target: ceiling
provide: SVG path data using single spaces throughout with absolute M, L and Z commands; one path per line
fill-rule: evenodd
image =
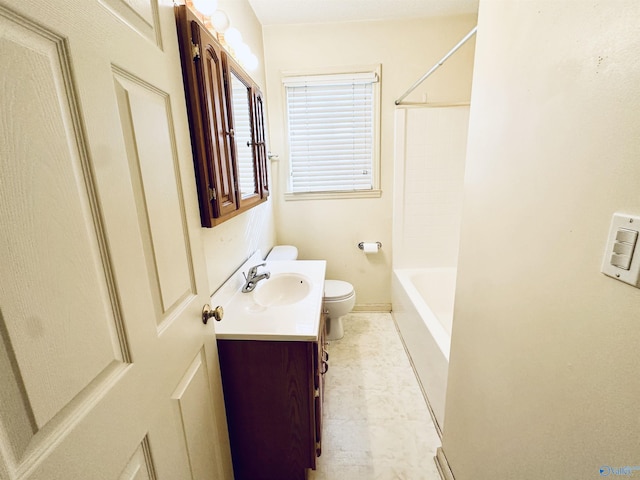
M 476 14 L 478 9 L 478 0 L 248 0 L 260 21 L 264 25 L 272 25 L 337 22 L 394 19 L 418 18 L 447 15 L 468 14 Z

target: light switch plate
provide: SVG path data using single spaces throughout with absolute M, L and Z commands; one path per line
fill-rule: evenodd
M 621 213 L 614 213 L 611 223 L 608 238 L 601 269 L 601 272 L 608 276 L 639 288 L 640 276 L 640 254 L 638 246 L 640 242 L 636 242 L 631 261 L 628 270 L 614 265 L 610 262 L 614 251 L 618 230 L 621 229 L 636 231 L 640 231 L 640 217 Z

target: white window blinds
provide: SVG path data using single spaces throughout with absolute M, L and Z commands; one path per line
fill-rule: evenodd
M 290 164 L 290 192 L 337 192 L 369 190 L 373 189 L 373 170 L 375 133 L 374 116 L 375 101 L 373 84 L 377 81 L 377 75 L 373 72 L 359 74 L 321 75 L 302 77 L 288 77 L 283 80 L 286 91 Z

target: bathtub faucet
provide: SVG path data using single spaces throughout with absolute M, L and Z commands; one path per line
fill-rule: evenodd
M 270 272 L 264 272 L 258 276 L 258 268 L 266 265 L 266 263 L 262 263 L 254 266 L 249 269 L 249 270 L 246 276 L 243 272 L 243 276 L 245 277 L 245 283 L 242 289 L 242 293 L 247 293 L 253 291 L 260 280 L 266 279 L 270 278 Z

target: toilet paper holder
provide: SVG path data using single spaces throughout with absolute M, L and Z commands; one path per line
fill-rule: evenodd
M 364 246 L 365 242 L 361 242 L 357 245 L 359 249 L 364 250 Z M 382 248 L 382 243 L 378 241 L 379 242 L 375 242 L 377 245 L 379 250 L 380 249 Z

